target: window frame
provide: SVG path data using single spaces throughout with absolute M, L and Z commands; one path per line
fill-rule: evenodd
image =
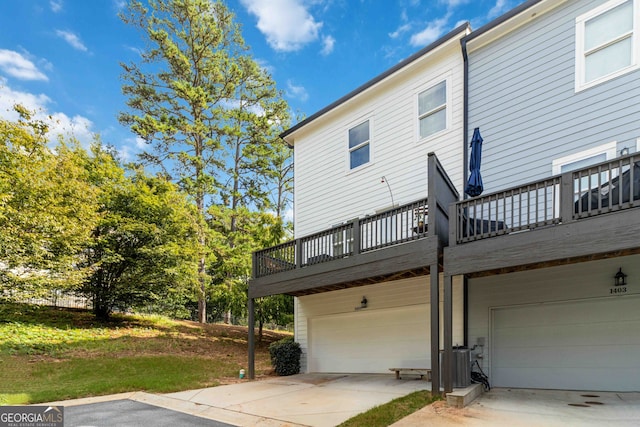
M 415 89 L 414 97 L 415 113 L 414 112 L 416 130 L 415 133 L 417 142 L 420 143 L 433 139 L 450 130 L 452 109 L 451 94 L 451 77 L 450 73 L 431 79 L 426 83 L 421 85 Z M 436 87 L 436 86 L 444 82 L 445 84 L 445 101 L 444 106 L 440 106 L 420 115 L 420 95 L 426 91 Z M 423 137 L 421 134 L 420 123 L 421 119 L 442 110 L 443 108 L 445 111 L 445 127 L 427 136 Z
M 596 8 L 577 17 L 575 25 L 575 91 L 576 93 L 595 86 L 640 68 L 638 51 L 640 48 L 640 0 L 610 0 Z M 592 49 L 588 52 L 584 52 L 585 34 L 586 23 L 591 20 L 598 17 L 627 2 L 631 1 L 633 10 L 634 10 L 632 28 L 630 37 L 632 46 L 630 64 L 620 69 L 590 81 L 586 82 L 586 58 L 588 53 L 597 51 L 605 47 L 611 46 L 625 38 L 624 34 L 609 42 Z
M 613 160 L 617 155 L 617 141 L 611 141 L 611 142 L 589 149 L 578 152 L 552 160 L 552 175 L 560 175 L 563 166 L 593 157 L 603 154 L 605 154 L 606 160 Z
M 373 116 L 364 116 L 359 119 L 354 121 L 346 127 L 345 135 L 347 151 L 346 166 L 347 173 L 351 173 L 362 169 L 372 164 L 373 160 L 373 149 L 372 151 L 373 143 Z M 350 147 L 350 138 L 349 134 L 351 130 L 367 122 L 368 122 L 369 132 L 369 139 L 353 147 Z M 367 145 L 369 146 L 369 158 L 367 162 L 352 168 L 351 165 L 351 157 L 352 153 Z

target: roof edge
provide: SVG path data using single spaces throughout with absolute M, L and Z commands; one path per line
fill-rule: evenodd
M 530 8 L 547 0 L 527 0 L 511 10 L 482 26 L 468 35 L 462 38 L 462 43 L 466 43 L 488 32 L 525 11 Z
M 352 91 L 288 129 L 279 135 L 283 140 L 291 134 L 334 109 L 368 89 L 405 67 L 412 63 L 426 54 L 449 41 L 462 32 L 470 29 L 470 23 L 467 21 L 457 27 L 435 41 L 400 62 Z

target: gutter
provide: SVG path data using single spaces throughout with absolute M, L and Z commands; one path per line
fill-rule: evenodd
M 468 106 L 469 102 L 468 91 L 468 74 L 469 76 L 468 67 L 467 36 L 460 40 L 463 59 L 463 181 L 462 185 L 463 199 L 467 198 L 466 192 L 464 191 L 468 178 L 468 163 L 469 149 L 467 144 L 468 128 Z

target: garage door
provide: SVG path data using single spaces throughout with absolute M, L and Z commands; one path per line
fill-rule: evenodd
M 309 372 L 366 373 L 389 373 L 388 369 L 394 367 L 430 367 L 429 314 L 429 305 L 417 305 L 403 308 L 379 310 L 362 310 L 351 313 L 313 318 L 309 320 Z
M 614 298 L 492 309 L 492 342 L 491 375 L 492 385 L 500 387 L 544 388 L 579 390 L 640 391 L 640 299 L 637 295 Z

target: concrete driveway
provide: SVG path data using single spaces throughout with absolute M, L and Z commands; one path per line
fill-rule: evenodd
M 139 392 L 60 402 L 53 402 L 48 404 L 65 406 L 65 426 L 88 425 L 100 427 L 150 425 L 133 423 L 133 417 L 125 417 L 132 424 L 121 424 L 115 421 L 122 415 L 124 406 L 130 407 L 130 413 L 140 415 L 135 418 L 142 420 L 158 419 L 167 415 L 164 411 L 169 410 L 174 417 L 185 414 L 200 418 L 202 422 L 192 418 L 175 425 L 199 425 L 208 426 L 219 425 L 205 422 L 211 420 L 234 426 L 311 426 L 326 427 L 335 426 L 352 417 L 373 407 L 418 390 L 430 389 L 431 383 L 423 380 L 415 379 L 396 380 L 393 374 L 350 375 L 330 374 L 303 374 L 283 377 L 167 394 L 154 394 Z M 72 419 L 79 413 L 85 414 L 83 419 Z M 144 416 L 136 413 L 144 409 Z
M 220 426 L 224 425 L 269 427 L 276 426 L 334 426 L 366 410 L 417 390 L 430 389 L 431 383 L 423 380 L 409 379 L 396 380 L 393 375 L 375 375 L 303 374 L 167 394 L 154 394 L 139 392 L 50 403 L 65 406 L 65 426 L 90 425 L 99 427 L 146 426 L 150 419 L 165 419 L 168 425 Z M 444 401 L 437 402 L 395 423 L 393 427 L 436 426 L 609 426 L 640 426 L 640 393 L 624 393 L 513 389 L 492 389 L 462 409 L 447 407 Z M 84 414 L 84 418 L 75 419 L 77 414 Z
M 587 426 L 640 426 L 640 393 L 634 392 L 623 393 L 517 389 L 494 389 L 482 395 L 464 409 L 449 408 L 441 401 L 413 414 L 394 424 L 393 427 L 436 426 L 518 426 L 527 427 L 542 426 L 546 427 Z

